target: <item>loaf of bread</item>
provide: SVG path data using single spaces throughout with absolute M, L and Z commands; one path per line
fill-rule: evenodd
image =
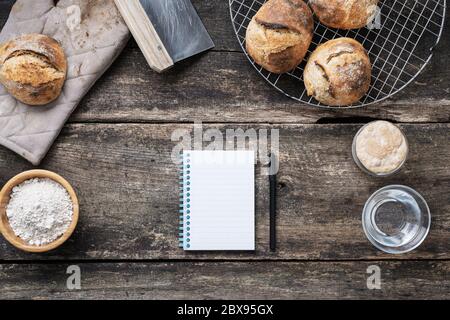
M 61 93 L 67 73 L 67 63 L 63 48 L 59 44 L 56 40 L 46 36 L 38 34 L 26 34 L 18 37 L 0 46 L 0 81 L 9 93 L 18 100 L 29 105 L 45 105 L 56 99 Z
M 311 55 L 305 68 L 304 75 L 304 82 L 309 96 L 312 96 L 321 103 L 331 106 L 346 106 L 357 102 L 366 94 L 369 89 L 371 81 L 371 73 L 372 69 L 370 60 L 367 53 L 362 45 L 354 39 L 346 38 L 340 38 L 326 42 L 318 47 Z
M 361 28 L 369 24 L 374 19 L 377 12 L 377 5 L 379 0 L 310 0 L 310 4 L 321 23 L 329 27 L 341 29 L 356 29 Z
M 248 53 L 256 62 L 268 71 L 279 74 L 290 71 L 300 64 L 307 52 L 312 40 L 314 23 L 312 12 L 306 4 L 301 0 L 269 0 L 260 9 L 251 20 L 247 29 L 246 38 L 246 48 Z

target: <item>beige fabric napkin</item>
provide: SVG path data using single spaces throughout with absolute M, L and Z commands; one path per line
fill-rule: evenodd
M 116 7 L 113 0 L 18 0 L 13 7 L 8 20 L 0 34 L 0 43 L 4 42 L 19 35 L 29 33 L 40 33 L 48 35 L 59 41 L 64 49 L 68 60 L 68 75 L 61 96 L 55 101 L 45 106 L 37 107 L 31 107 L 17 101 L 7 93 L 4 87 L 0 85 L 0 144 L 19 154 L 37 166 L 45 156 L 67 120 L 82 98 L 120 53 L 126 44 L 129 37 L 129 32 Z

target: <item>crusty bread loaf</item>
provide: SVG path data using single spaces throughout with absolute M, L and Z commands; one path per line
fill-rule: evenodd
M 0 82 L 4 85 L 8 92 L 18 100 L 29 105 L 44 105 L 56 99 L 60 94 L 66 77 L 67 69 L 67 61 L 63 50 L 57 41 L 49 37 L 38 34 L 27 34 L 14 39 L 0 46 Z
M 318 47 L 312 54 L 309 59 L 304 72 L 304 80 L 308 95 L 312 96 L 321 103 L 331 106 L 343 106 L 350 105 L 360 100 L 367 92 L 370 86 L 371 80 L 371 65 L 370 60 L 364 48 L 360 43 L 353 39 L 347 38 L 340 38 L 326 42 Z
M 356 29 L 364 27 L 372 21 L 376 13 L 376 7 L 379 0 L 311 0 L 310 4 L 314 12 L 320 21 L 320 22 L 329 27 L 341 29 Z
M 301 0 L 269 0 L 260 9 L 252 19 L 247 29 L 246 38 L 246 48 L 248 53 L 257 63 L 270 72 L 281 74 L 290 71 L 300 64 L 307 52 L 312 40 L 314 23 L 312 13 L 308 6 Z

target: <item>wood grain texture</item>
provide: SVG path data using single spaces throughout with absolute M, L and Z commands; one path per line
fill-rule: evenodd
M 194 121 L 219 122 L 302 123 L 360 121 L 359 118 L 387 119 L 400 122 L 450 122 L 450 101 L 447 96 L 450 91 L 449 69 L 440 66 L 450 64 L 450 58 L 438 57 L 432 60 L 431 69 L 421 75 L 419 81 L 394 98 L 380 105 L 350 110 L 324 110 L 303 105 L 284 96 L 271 87 L 260 77 L 242 54 L 231 52 L 213 52 L 197 57 L 190 61 L 179 64 L 162 76 L 146 70 L 146 63 L 138 49 L 128 47 L 112 67 L 85 98 L 71 119 L 72 122 L 101 121 L 120 122 L 190 122 Z
M 51 150 L 41 167 L 59 173 L 74 186 L 80 201 L 80 222 L 73 237 L 61 248 L 48 254 L 27 254 L 14 249 L 0 236 L 0 299 L 103 299 L 265 298 L 280 299 L 354 298 L 369 299 L 450 299 L 450 285 L 450 171 L 449 166 L 450 94 L 450 33 L 445 30 L 442 41 L 429 66 L 406 90 L 380 105 L 354 110 L 322 110 L 302 105 L 277 92 L 259 77 L 240 49 L 230 22 L 228 0 L 192 0 L 217 46 L 214 50 L 179 64 L 166 74 L 159 75 L 151 71 L 133 39 L 123 53 L 83 100 Z M 200 120 L 220 129 L 231 128 L 280 128 L 280 152 L 281 166 L 278 184 L 278 252 L 269 252 L 268 180 L 257 167 L 256 192 L 257 251 L 253 253 L 220 253 L 184 252 L 177 247 L 177 168 L 169 159 L 174 143 L 169 140 L 174 129 L 191 128 L 187 123 Z M 414 253 L 398 256 L 386 255 L 374 249 L 364 236 L 361 225 L 361 211 L 365 201 L 378 188 L 394 183 L 406 184 L 418 190 L 429 203 L 432 214 L 432 229 L 426 241 Z M 410 141 L 411 157 L 398 175 L 385 179 L 372 178 L 361 172 L 351 159 L 351 141 L 360 126 L 355 124 L 378 118 L 407 123 L 402 125 Z M 26 161 L 4 148 L 0 148 L 0 186 L 17 173 L 33 168 Z M 82 291 L 66 290 L 66 267 L 79 263 L 82 273 Z M 366 290 L 366 270 L 369 265 L 379 265 L 382 272 L 382 290 Z M 0 0 L 0 29 L 7 19 L 13 0 Z
M 81 104 L 69 121 L 74 122 L 185 122 L 197 120 L 208 122 L 253 122 L 302 123 L 360 121 L 354 118 L 380 118 L 403 122 L 450 122 L 450 69 L 444 66 L 450 65 L 450 56 L 446 53 L 450 48 L 450 33 L 444 32 L 442 42 L 430 64 L 414 83 L 401 93 L 381 104 L 360 109 L 329 111 L 303 105 L 282 95 L 266 83 L 256 72 L 240 50 L 230 22 L 228 2 L 220 0 L 208 1 L 193 1 L 213 38 L 216 44 L 216 50 L 181 63 L 164 75 L 158 75 L 149 68 L 145 59 L 133 40 L 107 73 L 94 87 Z M 12 0 L 0 0 L 0 25 L 4 22 Z
M 132 124 L 74 124 L 66 127 L 43 164 L 43 168 L 58 172 L 72 184 L 78 193 L 80 204 L 80 219 L 77 229 L 71 239 L 57 251 L 44 255 L 27 255 L 19 252 L 0 239 L 1 260 L 20 259 L 222 259 L 314 259 L 329 260 L 352 259 L 450 259 L 450 200 L 449 196 L 450 172 L 448 165 L 449 146 L 448 141 L 450 124 L 401 125 L 409 140 L 411 157 L 398 175 L 386 179 L 373 178 L 360 171 L 351 158 L 351 142 L 360 125 L 274 125 L 273 128 L 280 129 L 280 157 L 278 225 L 278 251 L 272 254 L 268 249 L 269 233 L 269 201 L 268 178 L 262 175 L 258 165 L 256 180 L 256 227 L 257 249 L 255 253 L 214 253 L 184 252 L 177 247 L 178 172 L 170 157 L 174 143 L 170 140 L 174 129 L 193 129 L 190 125 Z M 432 213 L 432 228 L 429 236 L 421 247 L 412 253 L 399 256 L 386 255 L 375 249 L 366 239 L 361 227 L 361 213 L 364 203 L 373 192 L 387 184 L 404 184 L 414 188 L 422 194 L 428 202 Z M 7 151 L 0 149 L 0 184 L 4 184 L 12 176 L 30 167 L 25 161 Z M 217 125 L 211 126 L 223 130 L 249 127 L 269 129 L 273 126 Z
M 70 264 L 62 264 L 0 265 L 0 299 L 155 299 L 356 299 L 450 299 L 450 262 L 425 261 L 391 262 L 374 261 L 376 262 L 299 262 L 238 262 L 218 263 L 211 262 L 193 263 L 99 263 L 79 264 L 81 271 L 81 290 L 69 291 L 66 286 L 67 275 L 66 270 Z M 381 270 L 381 290 L 367 290 L 367 268 L 371 265 L 378 265 Z

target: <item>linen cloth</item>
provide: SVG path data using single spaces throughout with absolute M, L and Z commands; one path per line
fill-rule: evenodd
M 68 70 L 67 77 L 62 93 L 58 99 L 48 105 L 31 107 L 20 102 L 7 93 L 4 87 L 0 84 L 0 144 L 14 151 L 35 165 L 39 165 L 60 132 L 65 123 L 80 101 L 99 78 L 109 67 L 125 46 L 129 37 L 129 31 L 116 7 L 113 0 L 17 0 L 13 7 L 7 22 L 0 34 L 0 44 L 22 34 L 35 33 L 48 35 L 59 41 L 64 49 L 68 62 Z

